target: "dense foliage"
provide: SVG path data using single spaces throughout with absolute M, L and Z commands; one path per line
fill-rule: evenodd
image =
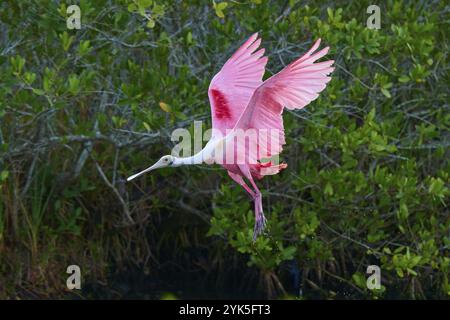
M 19 298 L 60 297 L 78 295 L 85 297 L 163 297 L 167 291 L 179 297 L 401 298 L 446 298 L 450 297 L 449 270 L 450 221 L 448 217 L 449 177 L 448 12 L 445 1 L 382 1 L 380 30 L 366 28 L 368 1 L 171 1 L 149 0 L 89 1 L 9 0 L 0 2 L 0 297 Z M 306 109 L 284 113 L 287 143 L 281 158 L 290 166 L 277 176 L 266 177 L 260 183 L 268 223 L 267 234 L 252 242 L 254 217 L 251 204 L 245 192 L 234 184 L 220 167 L 199 166 L 163 170 L 126 184 L 124 178 L 155 161 L 172 148 L 171 131 L 181 127 L 193 129 L 193 120 L 204 120 L 204 130 L 210 126 L 207 90 L 211 78 L 242 41 L 255 31 L 260 31 L 269 59 L 266 78 L 300 55 L 319 37 L 332 48 L 328 56 L 337 61 L 332 81 L 322 95 Z M 83 290 L 70 292 L 66 289 L 67 265 L 79 264 L 83 277 Z M 377 290 L 366 289 L 367 265 L 381 266 L 382 288 Z M 76 3 L 81 7 L 81 30 L 68 30 L 66 23 L 68 5 Z

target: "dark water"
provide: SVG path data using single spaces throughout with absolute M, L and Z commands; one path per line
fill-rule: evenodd
M 180 299 L 264 299 L 265 295 L 259 286 L 256 280 L 243 279 L 237 274 L 230 274 L 219 280 L 210 276 L 206 276 L 200 272 L 180 272 L 176 274 L 162 274 L 158 277 L 147 275 L 135 269 L 120 273 L 111 278 L 107 284 L 91 281 L 84 284 L 82 292 L 82 296 L 86 298 L 101 299 L 159 299 L 163 298 L 169 294 Z

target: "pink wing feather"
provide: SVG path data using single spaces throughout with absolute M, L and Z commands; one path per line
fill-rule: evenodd
M 220 71 L 215 75 L 210 84 L 208 94 L 211 106 L 212 120 L 213 129 L 220 130 L 223 135 L 227 134 L 225 130 L 233 128 L 247 106 L 254 92 L 261 84 L 267 61 L 267 57 L 263 57 L 264 53 L 264 49 L 257 50 L 261 42 L 256 32 L 240 47 L 224 65 Z
M 328 75 L 335 69 L 331 66 L 334 62 L 333 60 L 317 63 L 313 63 L 324 56 L 328 53 L 329 46 L 315 53 L 320 44 L 320 38 L 307 53 L 287 66 L 281 71 L 265 81 L 261 86 L 256 89 L 247 107 L 236 124 L 235 129 L 247 129 L 254 128 L 258 132 L 266 132 L 260 129 L 267 129 L 269 133 L 259 134 L 259 141 L 250 141 L 250 144 L 257 143 L 258 147 L 256 152 L 244 146 L 239 146 L 247 151 L 246 155 L 247 161 L 255 163 L 258 160 L 276 155 L 280 153 L 285 142 L 282 114 L 284 107 L 291 109 L 298 109 L 302 108 L 317 98 L 319 93 L 323 90 L 331 79 Z

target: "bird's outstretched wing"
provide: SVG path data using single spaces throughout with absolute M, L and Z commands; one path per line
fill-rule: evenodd
M 232 129 L 247 106 L 256 88 L 261 85 L 266 63 L 268 58 L 263 56 L 265 51 L 261 49 L 257 51 L 261 41 L 256 32 L 240 47 L 224 65 L 220 71 L 215 75 L 210 84 L 208 94 L 211 106 L 212 120 L 213 129 L 217 129 L 225 136 L 225 129 Z
M 236 129 L 241 129 L 245 130 L 253 128 L 258 132 L 269 132 L 261 137 L 261 134 L 257 143 L 258 147 L 256 153 L 247 148 L 242 148 L 248 152 L 253 152 L 253 154 L 247 154 L 249 161 L 256 161 L 263 158 L 267 158 L 280 153 L 285 142 L 282 114 L 284 107 L 292 110 L 302 108 L 317 98 L 319 94 L 326 86 L 331 79 L 328 75 L 335 69 L 331 66 L 334 62 L 333 60 L 317 63 L 313 63 L 324 56 L 328 53 L 329 46 L 315 53 L 320 44 L 320 38 L 307 53 L 287 66 L 281 71 L 265 81 L 261 86 L 256 89 L 249 103 L 236 124 Z

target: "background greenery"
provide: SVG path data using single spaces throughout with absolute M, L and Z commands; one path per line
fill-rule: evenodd
M 449 298 L 449 183 L 448 8 L 444 1 L 377 1 L 381 8 L 381 30 L 366 29 L 367 6 L 374 1 L 183 1 L 179 0 L 63 1 L 1 1 L 0 7 L 0 298 L 171 298 L 413 298 Z M 193 129 L 193 120 L 205 120 L 205 129 L 211 125 L 207 91 L 209 81 L 235 49 L 254 31 L 260 31 L 269 59 L 266 78 L 306 51 L 318 36 L 331 48 L 329 56 L 337 61 L 332 81 L 319 99 L 304 109 L 284 114 L 287 142 L 282 158 L 290 166 L 279 175 L 261 181 L 269 233 L 252 244 L 253 214 L 247 195 L 218 167 L 191 167 L 163 170 L 127 184 L 123 179 L 171 151 L 171 130 L 181 127 Z M 70 292 L 66 289 L 66 267 L 74 263 L 82 267 L 82 291 Z M 371 291 L 366 288 L 366 267 L 372 263 L 381 266 L 383 288 Z M 67 5 L 79 3 L 83 20 L 81 30 L 66 29 Z

